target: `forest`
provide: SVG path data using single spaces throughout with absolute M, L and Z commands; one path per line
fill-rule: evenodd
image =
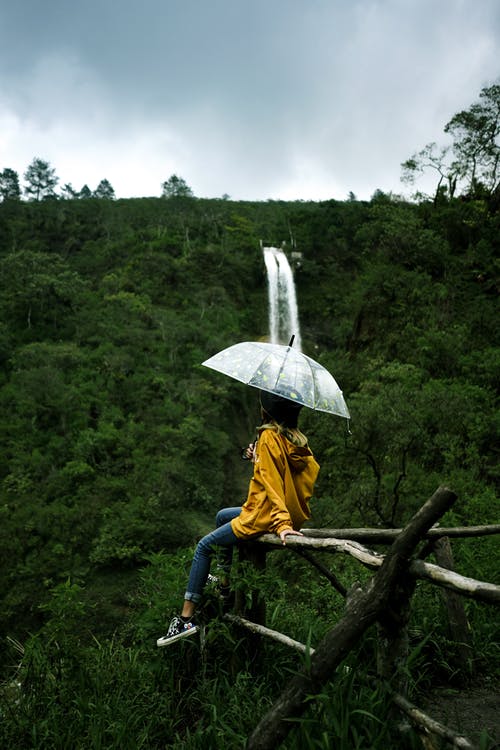
M 275 644 L 262 643 L 251 657 L 242 638 L 216 612 L 208 624 L 204 649 L 195 641 L 159 651 L 154 644 L 179 606 L 195 541 L 211 529 L 218 508 L 243 503 L 250 474 L 239 453 L 260 424 L 257 391 L 201 367 L 206 358 L 237 341 L 266 340 L 268 333 L 267 281 L 260 243 L 286 247 L 293 267 L 304 351 L 326 367 L 341 385 L 352 422 L 304 409 L 300 420 L 321 467 L 312 507 L 314 528 L 401 528 L 440 484 L 449 486 L 459 499 L 442 520 L 444 527 L 498 523 L 498 322 L 500 203 L 498 180 L 500 85 L 482 91 L 482 102 L 455 116 L 446 129 L 454 138 L 453 159 L 430 144 L 403 165 L 405 180 L 415 180 L 424 169 L 436 172 L 436 194 L 411 200 L 377 191 L 370 200 L 250 202 L 196 198 L 189 189 L 164 190 L 162 197 L 117 200 L 112 193 L 21 196 L 10 169 L 0 174 L 0 400 L 0 741 L 8 748 L 239 748 L 301 660 Z M 402 748 L 383 716 L 386 697 L 371 681 L 374 632 L 370 632 L 282 746 L 289 748 Z M 269 620 L 296 639 L 315 644 L 341 614 L 343 601 L 299 559 L 279 554 L 258 583 L 265 595 Z M 456 670 L 443 602 L 434 590 L 421 588 L 412 615 L 410 689 L 418 697 L 435 685 L 461 686 L 473 677 Z M 474 650 L 473 679 L 498 690 L 498 624 L 492 607 L 465 601 Z M 456 569 L 471 578 L 500 584 L 497 537 L 454 541 Z M 330 556 L 327 563 L 349 586 L 361 573 L 348 560 Z M 237 566 L 232 584 L 243 592 L 256 584 L 249 569 Z M 409 734 L 408 748 L 421 747 Z

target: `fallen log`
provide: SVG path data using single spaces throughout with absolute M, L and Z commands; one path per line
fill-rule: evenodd
M 244 627 L 250 631 L 257 634 L 266 636 L 289 647 L 302 653 L 308 653 L 312 655 L 315 651 L 314 649 L 279 632 L 257 623 L 252 622 L 244 618 L 233 614 L 227 613 L 223 618 L 235 624 Z
M 355 541 L 347 539 L 325 538 L 323 539 L 311 538 L 304 536 L 288 536 L 285 546 L 275 534 L 268 533 L 261 536 L 251 542 L 258 543 L 280 548 L 284 547 L 297 548 L 314 549 L 326 551 L 343 552 L 349 554 L 369 568 L 375 569 L 380 567 L 384 561 L 384 556 L 372 551 Z
M 427 563 L 420 560 L 414 560 L 410 563 L 409 570 L 410 574 L 420 579 L 429 580 L 436 584 L 460 593 L 471 598 L 487 603 L 500 605 L 500 586 L 493 584 L 466 577 L 431 563 Z
M 404 696 L 397 694 L 392 694 L 392 701 L 407 715 L 413 725 L 419 730 L 423 730 L 427 736 L 430 734 L 444 739 L 455 748 L 466 750 L 475 750 L 475 747 L 467 738 L 457 734 L 439 722 L 433 719 L 409 701 Z M 430 747 L 436 747 L 433 743 Z
M 391 544 L 401 532 L 402 528 L 392 529 L 360 528 L 347 529 L 303 528 L 302 532 L 306 537 L 348 539 L 369 544 Z M 500 534 L 500 524 L 489 525 L 462 527 L 444 527 L 436 526 L 427 531 L 423 538 L 434 539 L 443 536 L 454 538 L 465 538 Z

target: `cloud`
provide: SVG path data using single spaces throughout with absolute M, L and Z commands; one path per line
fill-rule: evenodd
M 236 0 L 182 0 L 145 0 L 140 4 L 122 0 L 118 9 L 112 0 L 92 0 L 78 5 L 61 0 L 49 0 L 41 6 L 33 0 L 18 0 L 0 9 L 0 164 L 23 172 L 35 155 L 50 161 L 63 182 L 93 187 L 106 176 L 120 197 L 160 194 L 162 182 L 175 172 L 185 178 L 197 195 L 215 196 L 227 193 L 236 199 L 347 197 L 349 190 L 366 199 L 377 189 L 400 191 L 400 163 L 429 141 L 443 139 L 443 127 L 452 115 L 476 101 L 481 87 L 495 82 L 500 56 L 500 6 L 492 0 L 474 3 L 463 0 L 350 0 L 255 0 L 248 5 Z

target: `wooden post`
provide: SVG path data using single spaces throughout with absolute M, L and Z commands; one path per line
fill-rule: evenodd
M 236 614 L 258 624 L 265 625 L 266 619 L 266 602 L 260 591 L 254 589 L 251 593 L 251 600 L 249 606 L 243 592 L 239 591 L 236 592 L 235 609 Z M 239 544 L 239 558 L 240 562 L 248 562 L 259 572 L 265 571 L 266 567 L 266 550 L 264 546 L 256 545 L 251 543 Z
M 245 591 L 236 590 L 235 601 L 235 613 L 237 618 L 247 619 L 260 625 L 265 625 L 266 615 L 265 599 L 258 590 L 253 589 L 250 594 L 250 604 Z M 249 636 L 245 634 L 238 645 L 238 649 L 234 650 L 232 658 L 232 668 L 233 674 L 237 674 L 243 668 L 248 668 L 249 662 L 255 667 L 258 663 L 258 659 L 261 649 L 262 635 L 256 632 Z M 266 547 L 246 542 L 238 546 L 240 562 L 248 562 L 259 572 L 264 571 L 266 566 Z
M 472 649 L 470 641 L 470 627 L 461 597 L 457 594 L 443 588 L 442 595 L 448 614 L 451 638 L 457 644 L 457 656 L 461 674 L 465 682 L 470 680 L 473 670 Z M 439 566 L 454 572 L 454 561 L 449 538 L 445 536 L 436 540 L 433 545 L 436 561 Z
M 377 673 L 382 680 L 390 685 L 393 690 L 405 696 L 407 695 L 408 681 L 408 676 L 405 668 L 407 663 L 409 649 L 408 624 L 411 612 L 411 600 L 415 587 L 415 580 L 409 577 L 400 576 L 392 590 L 387 608 L 380 614 L 377 624 L 378 637 L 377 644 Z

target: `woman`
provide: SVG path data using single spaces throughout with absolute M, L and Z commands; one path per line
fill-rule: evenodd
M 233 548 L 238 542 L 269 532 L 277 533 L 284 545 L 289 535 L 301 535 L 300 528 L 310 516 L 309 502 L 319 470 L 319 466 L 308 446 L 306 436 L 298 429 L 298 417 L 302 405 L 268 392 L 260 391 L 261 412 L 264 423 L 258 430 L 258 440 L 246 449 L 246 457 L 254 461 L 254 469 L 246 501 L 242 507 L 227 508 L 218 512 L 216 519 L 216 529 L 201 539 L 197 546 L 193 560 L 181 615 L 172 619 L 166 636 L 157 640 L 157 646 L 165 646 L 181 638 L 196 633 L 198 628 L 194 621 L 194 614 L 209 574 L 211 558 L 215 549 L 221 550 L 220 568 L 222 572 L 221 585 L 227 586 Z

